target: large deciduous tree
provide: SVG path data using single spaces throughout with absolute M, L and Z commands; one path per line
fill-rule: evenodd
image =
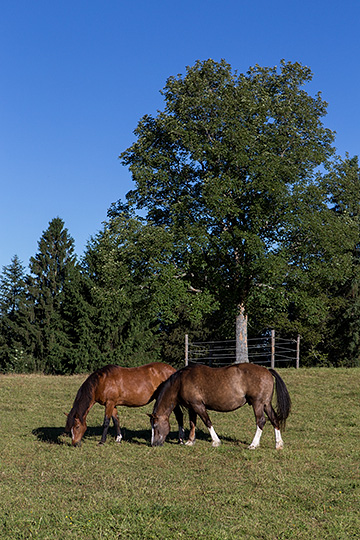
M 169 77 L 163 91 L 165 108 L 155 116 L 147 115 L 140 120 L 135 132 L 136 142 L 120 155 L 122 163 L 130 168 L 136 188 L 127 194 L 128 203 L 144 214 L 151 223 L 171 230 L 176 248 L 174 256 L 186 279 L 191 280 L 193 290 L 210 292 L 219 302 L 225 317 L 232 316 L 236 322 L 237 361 L 247 361 L 247 318 L 252 306 L 261 303 L 285 309 L 284 293 L 290 260 L 288 250 L 301 214 L 305 211 L 304 201 L 326 213 L 326 194 L 319 184 L 318 168 L 326 165 L 333 153 L 334 134 L 322 124 L 327 105 L 318 93 L 313 97 L 302 88 L 313 78 L 310 69 L 299 64 L 282 61 L 280 67 L 253 67 L 245 74 L 234 73 L 228 63 L 208 60 L 188 67 L 185 76 Z M 302 196 L 302 203 L 297 205 L 297 194 Z

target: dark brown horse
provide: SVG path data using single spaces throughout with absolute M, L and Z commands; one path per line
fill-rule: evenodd
M 101 440 L 99 444 L 105 444 L 111 417 L 116 430 L 116 442 L 120 442 L 122 438 L 116 406 L 140 407 L 149 403 L 157 397 L 160 385 L 176 370 L 168 364 L 155 362 L 140 367 L 128 368 L 112 365 L 105 366 L 92 373 L 80 387 L 75 398 L 73 406 L 67 417 L 65 431 L 71 434 L 73 446 L 79 445 L 87 428 L 86 419 L 88 413 L 95 402 L 105 406 L 105 415 Z M 183 416 L 180 407 L 175 407 L 174 412 L 179 424 L 179 441 L 182 442 L 183 436 L 183 429 L 182 425 Z
M 258 365 L 245 363 L 247 364 L 235 364 L 226 367 L 212 368 L 202 365 L 185 367 L 173 374 L 164 384 L 157 398 L 152 415 L 150 415 L 152 430 L 151 445 L 158 446 L 163 444 L 169 431 L 169 417 L 174 407 L 180 405 L 189 409 L 190 427 L 189 440 L 185 443 L 192 446 L 195 442 L 195 431 L 197 415 L 201 418 L 209 430 L 213 446 L 218 446 L 220 442 L 207 413 L 207 409 L 222 412 L 227 412 L 235 410 L 247 403 L 253 407 L 257 426 L 255 436 L 248 449 L 254 449 L 259 446 L 262 433 L 266 420 L 265 412 L 275 430 L 275 443 L 276 449 L 283 449 L 283 443 L 279 427 L 285 427 L 286 420 L 290 412 L 291 402 L 290 397 L 284 382 L 276 371 Z M 274 388 L 274 378 L 276 383 L 277 405 L 276 413 L 272 406 L 272 399 Z

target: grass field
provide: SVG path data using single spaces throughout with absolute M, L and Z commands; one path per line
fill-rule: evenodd
M 247 451 L 255 431 L 252 409 L 247 406 L 233 413 L 209 413 L 215 428 L 222 441 L 220 448 L 213 448 L 206 427 L 199 421 L 196 446 L 192 447 L 176 445 L 176 423 L 173 417 L 171 434 L 163 447 L 151 449 L 149 420 L 145 413 L 152 411 L 152 406 L 140 409 L 119 409 L 124 439 L 120 445 L 115 443 L 111 432 L 106 445 L 99 447 L 104 408 L 96 404 L 88 416 L 88 429 L 81 448 L 71 448 L 70 439 L 62 435 L 65 422 L 64 413 L 70 410 L 76 391 L 86 376 L 67 377 L 0 375 L 0 539 L 15 539 L 171 539 L 224 539 L 268 540 L 283 539 L 340 540 L 360 538 L 360 369 L 323 369 L 279 370 L 292 396 L 293 408 L 283 435 L 285 446 L 283 451 L 275 451 L 273 429 L 266 423 L 260 449 Z

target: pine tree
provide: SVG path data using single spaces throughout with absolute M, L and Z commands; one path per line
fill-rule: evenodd
M 27 308 L 26 281 L 25 268 L 16 254 L 11 261 L 10 265 L 3 267 L 3 271 L 0 277 L 0 333 L 1 337 L 0 348 L 0 369 L 3 371 L 15 371 L 20 372 L 27 371 L 31 371 L 33 367 L 29 338 L 26 321 L 27 317 Z
M 30 269 L 32 274 L 29 280 L 29 293 L 34 309 L 34 353 L 40 369 L 52 373 L 59 373 L 63 371 L 63 356 L 72 345 L 66 333 L 61 315 L 62 303 L 64 299 L 64 289 L 75 266 L 74 241 L 64 226 L 63 220 L 58 217 L 50 221 L 48 229 L 44 232 L 38 243 L 39 250 L 35 257 L 30 258 Z
M 181 317 L 189 321 L 201 319 L 202 314 L 211 311 L 211 297 L 205 294 L 201 297 L 189 292 L 189 283 L 184 280 L 173 256 L 173 238 L 163 227 L 150 224 L 132 216 L 124 206 L 110 208 L 109 214 L 110 220 L 88 247 L 84 261 L 87 274 L 92 284 L 91 291 L 94 324 L 94 339 L 102 358 L 125 365 L 138 365 L 151 361 L 160 360 L 164 351 L 164 336 L 173 331 Z M 181 347 L 183 354 L 183 341 Z
M 339 160 L 331 173 L 327 176 L 328 190 L 331 194 L 329 202 L 332 212 L 336 215 L 339 222 L 344 222 L 351 225 L 352 235 L 348 235 L 348 252 L 350 256 L 346 266 L 346 272 L 341 280 L 335 281 L 330 288 L 331 294 L 331 308 L 327 328 L 325 346 L 330 362 L 334 365 L 345 365 L 349 367 L 360 365 L 360 335 L 359 331 L 360 325 L 360 169 L 357 156 L 352 158 L 348 156 L 343 160 Z M 344 265 L 343 261 L 338 261 L 338 265 Z
M 60 311 L 64 331 L 70 343 L 69 347 L 63 351 L 62 364 L 62 373 L 76 373 L 93 371 L 102 365 L 100 353 L 96 345 L 95 335 L 97 326 L 95 317 L 96 307 L 92 301 L 92 284 L 88 275 L 80 265 L 76 265 L 70 269 L 68 278 L 64 284 L 63 293 L 63 298 Z

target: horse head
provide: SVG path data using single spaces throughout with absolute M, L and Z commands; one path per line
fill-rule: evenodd
M 165 415 L 159 416 L 153 413 L 154 414 L 149 414 L 152 431 L 151 446 L 161 446 L 163 445 L 168 434 L 170 430 L 170 426 L 169 417 Z
M 70 412 L 67 416 L 67 420 L 65 430 L 67 433 L 71 433 L 72 443 L 73 446 L 80 446 L 82 438 L 87 428 L 87 425 L 85 419 L 82 422 L 78 414 L 72 415 Z

